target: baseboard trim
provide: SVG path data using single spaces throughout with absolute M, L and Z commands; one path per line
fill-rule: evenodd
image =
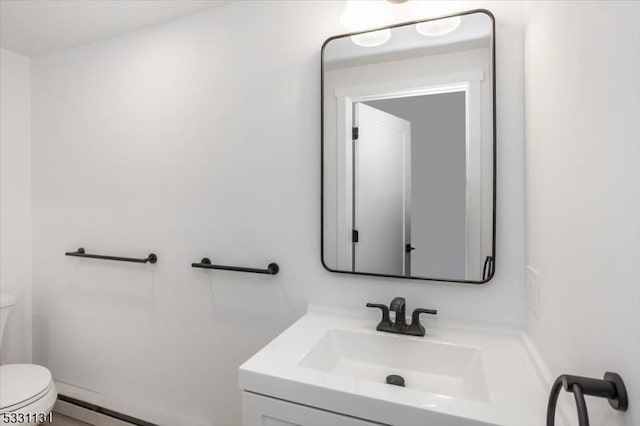
M 58 400 L 81 408 L 96 413 L 100 415 L 105 416 L 136 426 L 158 426 L 158 425 L 115 411 L 96 405 L 70 397 L 60 394 L 58 396 Z M 83 420 L 82 418 L 77 420 Z
M 106 420 L 113 419 L 114 425 L 155 426 L 206 426 L 202 423 L 188 420 L 174 412 L 169 412 L 140 405 L 128 400 L 110 396 L 63 382 L 55 381 L 58 392 L 63 398 L 69 399 L 79 403 L 73 404 L 59 397 L 59 404 L 64 405 L 71 410 L 83 414 L 91 413 Z M 69 414 L 58 410 L 62 414 L 73 418 L 73 413 Z M 101 411 L 93 410 L 96 406 Z M 87 411 L 80 411 L 82 409 Z

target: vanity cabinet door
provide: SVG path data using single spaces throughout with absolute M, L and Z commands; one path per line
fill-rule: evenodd
M 379 426 L 383 423 L 372 422 L 334 413 L 327 411 L 247 392 L 243 392 L 242 400 L 243 414 L 243 426 Z

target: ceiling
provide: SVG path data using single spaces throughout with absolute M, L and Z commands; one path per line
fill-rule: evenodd
M 29 56 L 36 56 L 114 36 L 230 3 L 226 0 L 0 0 L 0 46 L 18 53 Z

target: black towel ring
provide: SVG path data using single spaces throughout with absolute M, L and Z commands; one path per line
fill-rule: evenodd
M 567 375 L 562 375 L 557 378 L 552 386 L 549 398 L 547 410 L 547 426 L 555 426 L 555 414 L 559 395 L 562 388 L 566 391 L 573 393 L 575 398 L 579 422 L 579 426 L 589 426 L 589 421 L 587 408 L 584 395 L 596 396 L 603 398 L 607 398 L 612 408 L 622 411 L 626 411 L 628 407 L 628 398 L 625 385 L 622 379 L 617 373 L 606 372 L 603 379 L 595 379 L 586 377 Z

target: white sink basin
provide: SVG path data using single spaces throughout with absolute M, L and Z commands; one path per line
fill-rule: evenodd
M 428 333 L 423 338 L 375 331 L 380 317 L 362 309 L 363 316 L 333 308 L 309 307 L 310 311 L 241 366 L 239 370 L 239 385 L 244 391 L 377 423 L 398 426 L 432 425 L 445 426 L 537 426 L 544 424 L 548 393 L 548 383 L 541 381 L 544 371 L 535 360 L 540 359 L 518 330 L 481 329 L 474 326 L 443 324 L 441 320 L 423 320 Z M 405 387 L 386 384 L 386 377 L 392 374 L 403 376 Z
M 480 348 L 475 347 L 427 341 L 419 338 L 387 334 L 370 334 L 341 330 L 329 330 L 300 362 L 300 366 L 357 379 L 386 384 L 386 377 L 390 375 L 400 375 L 404 380 L 407 388 L 463 399 L 486 401 L 490 399 L 486 386 Z

